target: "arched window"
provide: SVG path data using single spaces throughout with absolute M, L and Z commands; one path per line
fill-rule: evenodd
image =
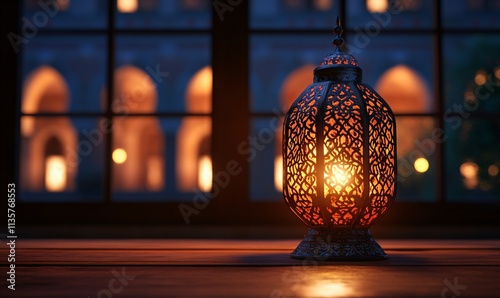
M 75 152 L 77 141 L 77 135 L 68 117 L 43 117 L 23 116 L 21 120 L 21 149 L 21 170 L 20 181 L 26 191 L 45 191 L 52 192 L 69 191 L 75 188 L 75 179 L 78 163 L 71 159 L 71 154 Z M 33 114 L 43 112 L 61 113 L 66 112 L 69 104 L 70 97 L 66 81 L 58 71 L 48 66 L 41 66 L 33 71 L 27 78 L 24 84 L 21 111 L 26 114 Z
M 114 128 L 113 133 L 113 186 L 115 191 L 158 191 L 163 189 L 165 177 L 164 170 L 165 165 L 164 156 L 164 143 L 158 119 L 154 117 L 126 116 L 129 113 L 151 113 L 156 111 L 157 99 L 157 93 L 155 85 L 147 73 L 134 66 L 123 66 L 115 71 L 115 96 L 112 107 L 115 112 L 125 112 L 125 116 L 115 117 L 113 121 Z
M 429 89 L 425 80 L 416 71 L 405 65 L 397 65 L 383 72 L 375 86 L 376 91 L 385 99 L 396 114 L 401 113 L 427 113 L 430 109 L 431 97 Z M 397 126 L 398 156 L 406 156 L 415 146 L 414 141 L 431 128 L 432 123 L 425 122 L 418 118 L 413 117 L 397 118 Z
M 211 127 L 211 119 L 208 117 L 199 117 L 191 116 L 183 119 L 177 135 L 177 150 L 176 148 L 177 162 L 176 168 L 177 174 L 177 185 L 180 191 L 192 191 L 197 188 L 203 191 L 210 191 L 212 184 L 212 163 L 210 151 Z M 212 70 L 210 66 L 206 66 L 198 71 L 191 79 L 186 90 L 186 109 L 188 113 L 210 113 L 212 104 Z

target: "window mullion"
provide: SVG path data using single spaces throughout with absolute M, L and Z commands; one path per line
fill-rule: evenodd
M 434 24 L 435 29 L 434 40 L 434 49 L 433 53 L 434 57 L 434 84 L 435 110 L 438 117 L 436 120 L 437 126 L 444 129 L 444 122 L 442 117 L 444 110 L 444 91 L 442 87 L 444 79 L 443 77 L 442 40 L 442 29 L 441 6 L 441 1 L 439 0 L 434 2 Z M 445 186 L 446 179 L 444 178 L 445 172 L 445 156 L 444 143 L 437 143 L 436 145 L 437 167 L 436 172 L 436 197 L 438 202 L 445 202 L 446 198 L 446 184 Z
M 113 125 L 113 117 L 112 108 L 114 92 L 114 80 L 115 46 L 115 14 L 116 0 L 109 0 L 108 5 L 108 24 L 107 41 L 108 45 L 107 50 L 107 86 L 106 93 L 107 99 L 106 104 L 105 117 L 105 121 L 109 121 L 110 125 Z M 112 145 L 113 135 L 113 129 L 111 129 L 105 135 L 104 153 L 105 157 L 104 172 L 103 201 L 106 203 L 112 203 L 112 162 L 111 155 L 113 144 Z
M 239 152 L 238 147 L 241 143 L 248 140 L 249 128 L 248 43 L 248 3 L 244 0 L 232 10 L 223 12 L 222 16 L 217 11 L 217 6 L 213 8 L 212 54 L 213 74 L 213 130 L 212 145 L 214 181 L 212 193 L 214 205 L 223 204 L 225 208 L 215 208 L 221 211 L 220 215 L 214 214 L 217 218 L 232 216 L 222 210 L 227 210 L 234 206 L 241 206 L 248 202 L 248 173 L 247 156 Z

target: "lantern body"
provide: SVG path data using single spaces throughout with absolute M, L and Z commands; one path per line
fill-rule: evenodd
M 396 131 L 394 115 L 387 103 L 370 87 L 361 82 L 362 71 L 354 58 L 337 47 L 336 51 L 324 59 L 320 66 L 314 70 L 314 83 L 307 87 L 291 106 L 285 118 L 283 133 L 283 191 L 285 200 L 290 208 L 310 229 L 309 233 L 292 254 L 292 258 L 341 259 L 381 259 L 386 257 L 385 253 L 372 237 L 368 229 L 373 224 L 385 213 L 394 201 L 396 190 Z

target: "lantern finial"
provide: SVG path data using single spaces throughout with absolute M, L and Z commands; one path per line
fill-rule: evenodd
M 343 32 L 343 29 L 341 25 L 339 16 L 337 16 L 337 20 L 336 21 L 337 25 L 332 32 L 338 36 L 334 39 L 333 44 L 336 48 L 338 51 L 342 51 L 340 47 L 344 42 L 343 38 L 341 36 Z

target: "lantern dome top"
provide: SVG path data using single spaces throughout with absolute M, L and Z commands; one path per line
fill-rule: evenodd
M 319 66 L 330 65 L 345 65 L 358 66 L 358 62 L 356 60 L 353 56 L 345 52 L 341 49 L 341 45 L 345 42 L 341 36 L 343 32 L 343 29 L 340 23 L 339 17 L 337 17 L 337 25 L 332 32 L 337 35 L 337 36 L 333 42 L 334 48 L 335 46 L 335 51 L 331 54 L 325 57 Z
M 332 81 L 337 82 L 342 81 L 346 82 L 348 81 L 361 82 L 362 76 L 362 71 L 354 57 L 341 49 L 341 45 L 345 42 L 341 36 L 343 31 L 339 19 L 337 16 L 337 25 L 332 32 L 337 35 L 333 42 L 335 49 L 333 53 L 325 57 L 319 66 L 314 71 L 314 82 Z
M 321 63 L 320 66 L 331 65 L 344 65 L 359 66 L 357 61 L 356 60 L 352 55 L 348 54 L 337 48 L 335 52 L 325 57 Z

